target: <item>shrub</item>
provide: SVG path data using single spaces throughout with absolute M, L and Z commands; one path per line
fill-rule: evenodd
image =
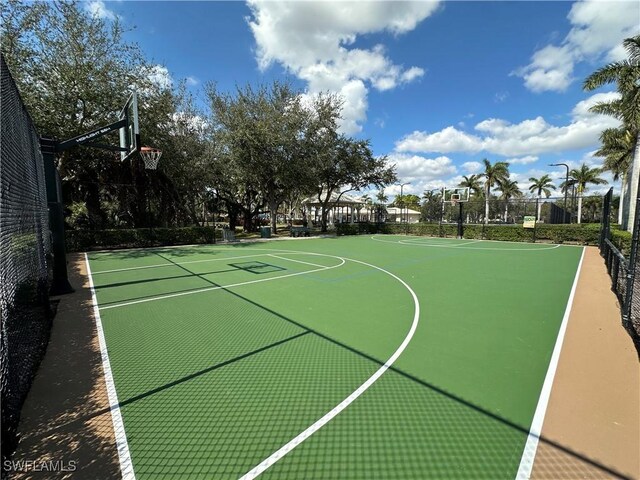
M 410 224 L 387 223 L 383 224 L 365 223 L 356 223 L 352 224 L 336 224 L 337 235 L 350 235 L 382 233 L 387 234 L 407 234 L 411 235 L 455 237 L 457 233 L 457 224 L 418 223 Z M 543 241 L 550 241 L 554 243 L 575 243 L 589 245 L 597 245 L 599 238 L 600 224 L 576 224 L 566 225 L 538 224 L 536 230 L 536 240 Z M 480 239 L 519 242 L 533 242 L 533 229 L 525 229 L 520 225 L 465 225 L 463 235 L 464 239 Z
M 213 242 L 214 227 L 185 227 L 183 228 L 125 229 L 103 230 L 66 230 L 66 246 L 68 251 L 83 251 L 95 249 L 147 247 L 157 245 L 204 244 Z M 221 233 L 217 232 L 216 239 L 221 239 Z
M 610 231 L 611 235 L 611 241 L 623 254 L 626 258 L 630 253 L 632 237 L 631 232 L 616 229 L 612 228 Z

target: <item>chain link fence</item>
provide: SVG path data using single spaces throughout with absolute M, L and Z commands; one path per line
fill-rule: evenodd
M 48 343 L 51 321 L 51 312 L 48 295 L 50 278 L 50 243 L 43 163 L 39 145 L 39 136 L 25 107 L 3 57 L 0 61 L 1 93 L 0 150 L 0 308 L 1 330 L 0 366 L 2 433 L 2 465 L 14 449 L 21 408 Z
M 587 223 L 598 223 L 602 217 L 602 195 L 586 195 L 582 197 L 575 195 L 568 195 L 567 197 L 517 198 L 506 199 L 490 198 L 487 206 L 484 198 L 472 198 L 467 202 L 463 202 L 463 224 L 482 224 L 487 217 L 489 224 L 518 224 L 523 222 L 525 216 L 534 216 L 539 219 L 539 223 L 552 224 Z M 422 205 L 404 206 L 420 212 L 420 220 L 424 222 L 436 222 L 453 223 L 457 222 L 459 214 L 459 205 L 453 205 L 449 203 L 442 204 L 440 195 L 436 195 L 422 200 Z
M 606 267 L 612 281 L 612 289 L 618 298 L 621 308 L 623 326 L 629 331 L 640 353 L 640 276 L 636 275 L 639 260 L 638 253 L 638 245 L 640 238 L 640 215 L 636 215 L 631 243 L 627 259 L 612 241 L 611 227 L 613 188 L 603 197 L 603 218 L 599 246 L 601 254 L 604 258 Z M 640 196 L 636 202 L 640 207 Z

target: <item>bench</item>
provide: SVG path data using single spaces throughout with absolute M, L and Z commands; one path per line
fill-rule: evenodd
M 309 237 L 310 235 L 310 230 L 308 227 L 296 226 L 292 226 L 290 229 L 290 236 L 293 237 L 299 237 L 304 236 Z

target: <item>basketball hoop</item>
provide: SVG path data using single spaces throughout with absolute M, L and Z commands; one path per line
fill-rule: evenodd
M 150 170 L 156 170 L 159 161 L 162 154 L 162 150 L 150 147 L 144 147 L 144 146 L 140 148 L 140 155 L 145 165 L 145 169 Z

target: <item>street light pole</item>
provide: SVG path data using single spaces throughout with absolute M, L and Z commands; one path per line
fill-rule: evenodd
M 564 198 L 564 223 L 566 223 L 567 211 L 567 200 L 568 188 L 569 170 L 569 166 L 565 163 L 557 163 L 555 164 L 549 164 L 549 166 L 564 166 L 566 169 L 565 187 Z

